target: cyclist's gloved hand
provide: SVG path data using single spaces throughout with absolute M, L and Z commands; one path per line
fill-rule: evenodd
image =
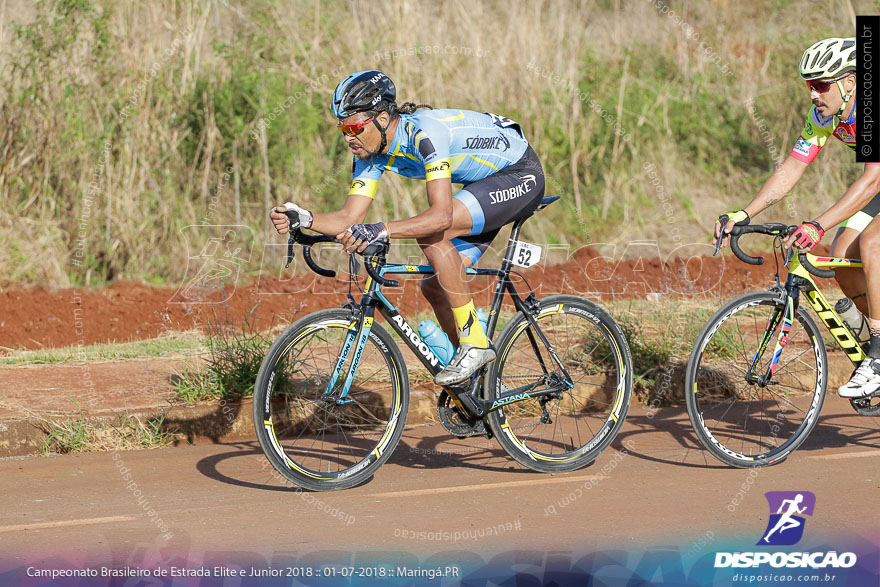
M 344 233 L 336 237 L 342 242 L 344 250 L 348 253 L 357 252 L 361 252 L 368 246 L 376 242 L 387 242 L 389 239 L 389 233 L 385 223 L 375 223 L 373 224 L 357 224 L 353 225 Z
M 716 222 L 715 226 L 713 243 L 718 248 L 723 248 L 729 240 L 728 236 L 735 225 L 743 226 L 749 224 L 750 220 L 749 214 L 744 210 L 738 210 L 721 215 Z M 719 238 L 721 238 L 721 245 L 717 246 Z
M 793 246 L 801 252 L 808 252 L 820 242 L 825 232 L 819 223 L 815 221 L 808 221 L 801 224 L 797 229 L 786 241 L 785 246 Z
M 288 228 L 291 222 L 285 213 L 289 211 L 295 213 L 293 223 L 293 228 L 310 228 L 313 221 L 312 213 L 291 202 L 287 202 L 282 206 L 277 206 L 270 211 L 270 218 L 279 234 L 284 234 L 288 232 Z

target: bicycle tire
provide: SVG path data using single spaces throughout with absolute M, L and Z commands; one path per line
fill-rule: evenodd
M 270 347 L 259 370 L 254 393 L 254 419 L 258 440 L 268 460 L 285 479 L 303 488 L 316 491 L 340 490 L 352 487 L 365 481 L 387 460 L 397 446 L 405 426 L 409 404 L 409 383 L 403 355 L 386 330 L 374 322 L 347 398 L 352 402 L 340 405 L 334 401 L 322 399 L 346 336 L 354 322 L 352 312 L 344 309 L 329 309 L 310 314 L 291 325 Z M 345 451 L 332 447 L 331 442 L 350 442 L 355 437 L 359 445 Z M 334 386 L 334 391 L 341 388 L 351 362 L 352 350 L 341 375 Z M 285 358 L 294 358 L 293 366 Z M 306 353 L 313 346 L 316 352 Z
M 784 310 L 784 299 L 777 293 L 768 291 L 746 294 L 726 304 L 709 320 L 700 333 L 689 359 L 686 370 L 686 401 L 689 418 L 702 445 L 719 460 L 734 467 L 751 468 L 777 464 L 784 460 L 805 441 L 815 426 L 825 398 L 827 383 L 827 355 L 819 327 L 802 305 L 795 315 L 800 328 L 793 324 L 771 383 L 765 386 L 747 382 L 745 375 L 760 346 L 760 340 L 773 314 L 768 308 Z M 774 328 L 773 335 L 759 362 L 757 373 L 764 374 L 776 342 L 780 321 Z M 808 368 L 789 370 L 787 365 L 806 355 L 801 361 Z M 787 418 L 788 411 L 802 414 L 803 421 Z M 811 348 L 815 367 L 806 363 Z M 771 422 L 767 436 L 763 433 L 766 421 Z M 755 341 L 752 347 L 746 347 L 746 339 Z M 759 416 L 776 411 L 772 418 Z M 742 424 L 737 424 L 736 417 L 742 418 Z M 739 428 L 742 433 L 733 438 Z M 815 376 L 809 374 L 811 367 Z
M 541 404 L 540 396 L 501 407 L 488 414 L 487 422 L 504 450 L 519 463 L 531 469 L 542 472 L 573 471 L 589 465 L 614 439 L 622 426 L 628 410 L 633 390 L 632 356 L 623 331 L 608 313 L 593 302 L 576 296 L 558 295 L 540 300 L 535 319 L 571 376 L 574 386 L 547 402 L 550 423 L 542 419 L 545 409 Z M 533 330 L 525 316 L 521 313 L 510 321 L 498 339 L 498 357 L 487 374 L 487 381 L 496 383 L 487 387 L 487 399 L 496 400 L 500 394 L 543 377 L 543 369 L 527 334 Z M 559 369 L 539 338 L 535 336 L 549 370 Z M 565 331 L 565 345 L 557 336 Z M 543 438 L 547 431 L 553 434 L 552 439 Z M 528 427 L 526 435 L 520 432 Z M 584 429 L 589 438 L 584 439 Z

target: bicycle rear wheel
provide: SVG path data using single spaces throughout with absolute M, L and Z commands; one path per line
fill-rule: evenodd
M 503 448 L 516 460 L 527 467 L 542 472 L 572 471 L 588 465 L 612 442 L 622 426 L 629 406 L 633 386 L 631 353 L 623 332 L 607 312 L 588 300 L 574 296 L 560 295 L 542 299 L 535 317 L 539 327 L 571 377 L 570 387 L 563 391 L 512 403 L 489 413 L 488 422 Z M 512 319 L 499 338 L 497 359 L 492 365 L 486 380 L 497 384 L 487 388 L 487 399 L 495 400 L 514 389 L 536 383 L 545 388 L 564 380 L 561 370 L 524 315 L 520 314 Z
M 803 307 L 799 307 L 787 336 L 787 344 L 780 354 L 777 366 L 769 381 L 747 381 L 750 365 L 759 350 L 768 325 L 772 325 L 772 335 L 756 364 L 755 375 L 764 376 L 772 359 L 779 331 L 786 322 L 784 300 L 781 294 L 768 291 L 748 294 L 732 301 L 719 310 L 704 327 L 691 354 L 686 371 L 686 398 L 689 417 L 700 441 L 716 458 L 732 466 L 746 468 L 776 464 L 782 461 L 806 439 L 816 424 L 825 396 L 827 381 L 827 356 L 822 336 L 816 323 Z
M 304 488 L 319 491 L 343 489 L 357 485 L 370 477 L 393 452 L 405 426 L 409 401 L 409 385 L 403 357 L 387 332 L 374 322 L 344 404 L 336 403 L 356 351 L 351 350 L 346 364 L 332 390 L 327 389 L 332 372 L 349 335 L 357 327 L 350 311 L 341 309 L 320 311 L 305 317 L 288 328 L 269 349 L 258 374 L 254 396 L 254 418 L 258 439 L 269 461 L 286 479 Z

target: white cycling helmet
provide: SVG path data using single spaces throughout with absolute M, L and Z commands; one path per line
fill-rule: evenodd
M 800 61 L 799 69 L 801 77 L 808 81 L 820 79 L 832 79 L 856 70 L 856 44 L 855 37 L 847 38 L 830 38 L 819 41 L 805 50 Z

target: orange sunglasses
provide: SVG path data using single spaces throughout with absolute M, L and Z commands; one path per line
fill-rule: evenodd
M 337 128 L 344 134 L 351 136 L 356 136 L 360 134 L 364 131 L 365 126 L 375 119 L 375 115 L 361 122 L 353 123 L 338 123 Z

